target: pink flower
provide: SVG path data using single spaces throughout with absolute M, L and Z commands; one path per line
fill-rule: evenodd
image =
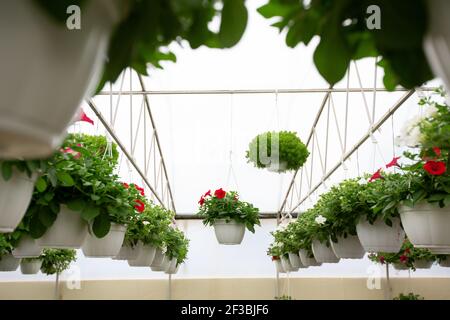
M 381 168 L 379 169 L 370 177 L 369 182 L 371 182 L 378 179 L 382 179 L 383 177 L 381 175 Z
M 72 155 L 74 159 L 79 159 L 81 157 L 81 153 L 76 151 L 69 147 L 66 147 L 60 150 L 63 153 L 70 154 Z
M 389 168 L 395 166 L 399 166 L 398 164 L 398 160 L 402 157 L 394 157 L 387 165 L 386 163 L 386 168 Z
M 90 125 L 94 125 L 94 121 L 90 118 L 87 115 L 82 108 L 80 111 L 79 118 L 76 120 L 79 121 L 86 122 L 92 124 Z

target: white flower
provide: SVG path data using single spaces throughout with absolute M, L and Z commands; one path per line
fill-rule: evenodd
M 150 224 L 150 222 L 148 221 L 143 221 L 143 224 L 146 225 Z
M 421 138 L 421 134 L 419 124 L 425 117 L 421 115 L 416 115 L 405 123 L 400 132 L 400 135 L 395 138 L 395 145 L 400 146 L 416 147 L 420 144 Z
M 360 185 L 364 185 L 368 183 L 367 179 L 361 178 L 360 178 L 358 182 L 359 182 Z
M 434 103 L 433 105 L 431 105 L 426 109 L 424 113 L 424 117 L 429 118 L 429 117 L 433 117 L 438 111 L 439 110 L 435 107 Z
M 315 218 L 315 222 L 320 225 L 323 225 L 327 220 L 326 218 L 321 215 L 320 215 Z

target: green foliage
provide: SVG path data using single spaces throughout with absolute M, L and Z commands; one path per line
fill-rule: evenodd
M 14 245 L 12 239 L 5 234 L 0 233 L 0 261 L 2 257 L 11 253 L 14 247 Z
M 46 165 L 45 160 L 0 160 L 1 176 L 6 181 L 10 180 L 15 170 L 19 172 L 24 173 L 31 179 L 34 173 L 40 173 L 46 169 Z
M 251 203 L 240 201 L 236 191 L 230 191 L 225 194 L 223 198 L 220 198 L 215 195 L 202 196 L 204 203 L 200 205 L 199 212 L 197 213 L 203 220 L 204 225 L 214 225 L 215 221 L 223 219 L 228 222 L 232 220 L 244 224 L 249 231 L 253 233 L 255 232 L 255 225 L 260 225 L 259 214 L 259 209 L 254 207 Z
M 92 136 L 81 134 L 71 134 L 66 139 L 61 149 L 46 161 L 46 170 L 39 179 L 30 205 L 28 209 L 24 220 L 32 237 L 40 238 L 53 223 L 60 211 L 61 205 L 66 205 L 69 209 L 79 212 L 82 218 L 92 225 L 93 232 L 99 238 L 103 237 L 109 232 L 111 223 L 127 224 L 136 213 L 134 206 L 136 198 L 144 202 L 146 200 L 132 184 L 130 189 L 119 181 L 119 177 L 113 173 L 117 162 L 118 155 L 115 144 L 109 143 L 104 136 Z
M 275 18 L 276 22 L 271 24 L 281 31 L 286 30 L 286 44 L 292 48 L 301 43 L 308 45 L 314 36 L 320 36 L 320 42 L 314 52 L 314 62 L 320 74 L 327 80 L 330 85 L 334 85 L 344 77 L 351 61 L 369 57 L 383 57 L 379 64 L 385 70 L 384 84 L 387 89 L 393 90 L 398 85 L 408 88 L 414 88 L 433 78 L 432 73 L 423 50 L 422 45 L 428 24 L 427 10 L 424 0 L 393 1 L 389 0 L 342 0 L 338 1 L 324 0 L 319 0 L 308 2 L 292 0 L 268 0 L 267 4 L 258 9 L 259 13 L 266 18 Z M 370 16 L 366 9 L 371 5 L 376 5 L 380 7 L 381 15 L 381 29 L 368 30 L 366 19 Z
M 393 300 L 424 300 L 424 297 L 421 296 L 417 294 L 411 292 L 407 294 L 400 293 L 399 296 L 393 298 Z
M 306 161 L 309 155 L 309 152 L 304 144 L 297 136 L 295 132 L 282 131 L 280 132 L 268 132 L 260 134 L 251 141 L 249 145 L 249 150 L 245 153 L 249 163 L 253 163 L 256 168 L 265 168 L 271 165 L 269 160 L 276 159 L 281 163 L 286 163 L 286 167 L 281 167 L 279 171 L 295 170 L 299 169 Z M 262 150 L 265 146 L 268 150 Z M 278 143 L 278 149 L 276 146 Z
M 142 75 L 147 75 L 147 65 L 150 64 L 157 68 L 162 68 L 161 61 L 176 61 L 176 56 L 168 50 L 169 45 L 175 42 L 180 43 L 184 40 L 194 49 L 203 45 L 213 48 L 230 48 L 239 42 L 247 26 L 248 15 L 244 0 L 120 0 L 116 2 L 122 18 L 111 35 L 103 76 L 97 90 L 102 88 L 106 82 L 114 82 L 123 70 L 130 67 Z M 67 18 L 66 9 L 69 1 L 35 0 L 36 3 L 56 20 L 63 24 Z M 216 32 L 211 30 L 210 23 L 216 19 L 220 19 L 220 29 Z M 69 2 L 87 7 L 92 0 L 78 0 Z
M 186 238 L 183 232 L 177 229 L 173 228 L 168 228 L 168 229 L 164 236 L 164 242 L 166 246 L 166 255 L 168 255 L 170 259 L 177 258 L 177 264 L 181 264 L 186 260 L 188 251 L 189 243 L 189 239 Z
M 62 273 L 62 272 L 70 267 L 70 264 L 76 260 L 76 251 L 72 249 L 44 249 L 42 254 L 39 258 L 42 260 L 41 272 L 45 274 L 50 275 L 58 273 Z

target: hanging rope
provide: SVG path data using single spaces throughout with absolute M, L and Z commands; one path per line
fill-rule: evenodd
M 227 177 L 226 185 L 229 190 L 230 186 L 230 180 L 233 179 L 236 187 L 236 190 L 240 190 L 239 189 L 237 178 L 234 170 L 233 163 L 233 142 L 234 144 L 233 137 L 233 95 L 231 92 L 230 97 L 230 135 L 229 140 L 230 140 L 229 161 L 229 167 Z

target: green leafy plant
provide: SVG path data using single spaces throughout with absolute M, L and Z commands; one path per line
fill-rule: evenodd
M 304 144 L 297 136 L 295 132 L 282 131 L 280 132 L 267 132 L 259 135 L 252 140 L 249 145 L 249 150 L 245 153 L 249 163 L 253 163 L 256 168 L 265 168 L 271 166 L 271 161 L 275 159 L 280 165 L 280 172 L 299 169 L 306 161 L 309 155 L 309 152 Z
M 14 248 L 14 244 L 11 238 L 6 234 L 1 234 L 0 232 L 0 261 L 2 257 L 7 255 L 11 253 Z
M 177 265 L 182 263 L 186 260 L 188 251 L 189 244 L 189 240 L 187 239 L 182 231 L 174 228 L 169 228 L 164 236 L 164 242 L 166 246 L 166 254 L 170 259 L 177 258 Z
M 397 1 L 385 0 L 343 0 L 339 1 L 325 0 L 314 0 L 309 2 L 292 0 L 270 0 L 257 11 L 266 18 L 276 18 L 276 22 L 272 25 L 282 31 L 287 29 L 286 44 L 290 47 L 294 47 L 301 43 L 308 45 L 315 35 L 320 37 L 320 42 L 314 53 L 314 62 L 319 72 L 331 86 L 343 78 L 352 60 L 357 60 L 368 57 L 382 57 L 378 64 L 384 68 L 384 84 L 387 89 L 392 90 L 398 85 L 408 88 L 414 88 L 433 78 L 432 72 L 425 56 L 422 45 L 428 24 L 427 8 L 424 0 Z M 377 5 L 380 9 L 381 28 L 369 29 L 367 19 L 370 15 L 366 12 L 371 5 Z
M 227 192 L 222 189 L 218 189 L 212 195 L 210 190 L 202 196 L 199 202 L 200 207 L 198 214 L 203 220 L 204 225 L 213 225 L 218 220 L 224 220 L 228 222 L 232 220 L 244 224 L 249 231 L 253 233 L 255 232 L 255 225 L 260 225 L 259 214 L 259 209 L 254 207 L 252 204 L 240 200 L 237 192 L 233 191 Z
M 25 173 L 29 178 L 33 178 L 33 174 L 38 174 L 45 170 L 46 166 L 45 160 L 1 160 L 0 165 L 2 176 L 5 181 L 9 181 L 13 174 L 14 170 L 17 170 L 18 172 Z
M 25 219 L 28 223 L 31 236 L 35 238 L 40 238 L 54 222 L 60 210 L 60 205 L 66 205 L 69 209 L 79 212 L 82 218 L 92 225 L 92 229 L 95 235 L 100 238 L 105 236 L 109 232 L 111 223 L 127 224 L 135 213 L 135 209 L 145 205 L 143 193 L 134 184 L 132 189 L 127 185 L 120 182 L 118 176 L 113 174 L 117 161 L 117 152 L 115 144 L 108 142 L 104 136 L 91 136 L 80 134 L 72 134 L 67 137 L 60 151 L 56 152 L 46 163 L 47 169 L 42 175 L 36 184 L 36 189 Z
M 394 297 L 393 300 L 424 300 L 424 297 L 421 296 L 417 294 L 411 292 L 407 294 L 400 293 L 397 297 Z
M 176 57 L 168 48 L 170 44 L 184 40 L 194 49 L 204 45 L 211 48 L 230 48 L 239 42 L 246 28 L 248 15 L 244 0 L 195 0 L 191 1 L 181 0 L 143 0 L 137 1 L 120 0 L 113 3 L 120 12 L 121 20 L 114 30 L 111 36 L 103 76 L 97 90 L 100 90 L 106 82 L 114 82 L 123 70 L 129 67 L 146 76 L 148 64 L 160 69 L 162 61 L 176 61 Z M 37 4 L 63 27 L 67 17 L 66 10 L 69 5 L 76 4 L 84 8 L 93 0 L 60 1 L 46 0 L 34 0 Z M 219 31 L 212 31 L 211 22 L 216 19 L 220 19 Z
M 42 255 L 39 257 L 42 261 L 41 271 L 45 274 L 50 275 L 58 273 L 59 274 L 68 269 L 72 262 L 76 261 L 76 251 L 72 249 L 44 249 Z

